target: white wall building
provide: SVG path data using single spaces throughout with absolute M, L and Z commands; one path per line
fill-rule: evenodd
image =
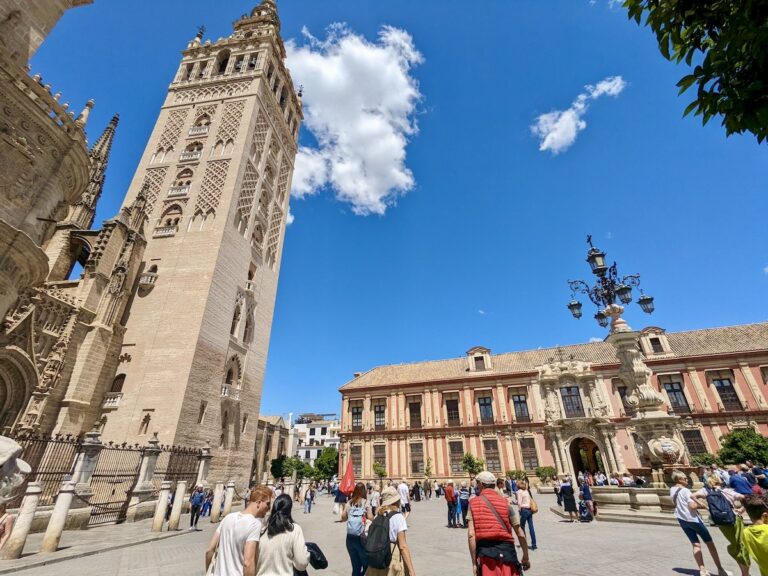
M 340 419 L 334 414 L 302 414 L 297 417 L 291 428 L 290 443 L 294 454 L 303 461 L 312 465 L 324 448 L 329 447 L 339 448 Z

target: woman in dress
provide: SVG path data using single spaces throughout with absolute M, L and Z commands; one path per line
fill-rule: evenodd
M 262 530 L 257 551 L 257 576 L 293 576 L 295 570 L 302 571 L 307 568 L 309 561 L 309 555 L 301 527 L 293 521 L 291 514 L 292 498 L 286 494 L 282 494 L 275 499 L 264 530 Z
M 376 515 L 387 515 L 389 519 L 389 538 L 390 544 L 396 544 L 393 549 L 391 561 L 388 567 L 382 569 L 371 567 L 366 571 L 366 576 L 412 576 L 416 576 L 406 538 L 407 525 L 405 517 L 400 512 L 400 497 L 398 491 L 393 487 L 387 487 L 381 493 L 381 504 Z
M 574 488 L 572 486 L 570 477 L 566 476 L 560 486 L 560 494 L 563 502 L 564 510 L 569 513 L 569 518 L 572 523 L 576 521 L 578 517 L 577 516 L 578 509 L 576 504 Z
M 361 576 L 366 573 L 368 566 L 367 553 L 363 541 L 366 520 L 372 520 L 373 516 L 366 502 L 367 489 L 362 482 L 358 482 L 350 498 L 341 515 L 341 520 L 347 522 L 346 546 L 352 565 L 352 576 Z

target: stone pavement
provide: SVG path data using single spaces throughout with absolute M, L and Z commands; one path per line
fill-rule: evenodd
M 531 552 L 532 569 L 526 574 L 588 576 L 641 573 L 652 576 L 682 574 L 699 575 L 693 563 L 690 545 L 679 527 L 612 523 L 571 524 L 563 521 L 547 509 L 555 503 L 552 495 L 539 495 L 540 512 L 535 516 L 538 550 Z M 21 576 L 56 576 L 66 573 L 78 576 L 102 576 L 106 574 L 125 576 L 191 576 L 203 574 L 204 550 L 215 527 L 205 521 L 202 532 L 182 532 L 177 536 L 40 567 L 14 571 Z M 414 502 L 414 511 L 409 520 L 408 539 L 418 576 L 469 576 L 470 567 L 465 530 L 446 528 L 444 501 Z M 318 543 L 329 559 L 329 569 L 310 572 L 327 576 L 346 576 L 352 571 L 345 547 L 345 525 L 333 521 L 332 503 L 328 497 L 320 496 L 311 515 L 305 515 L 296 507 L 294 517 L 303 528 L 307 539 Z M 105 529 L 101 536 L 104 546 L 119 540 L 121 531 L 134 530 L 144 524 L 147 534 L 150 526 L 144 522 Z M 726 568 L 738 573 L 736 564 L 725 552 L 726 541 L 715 528 L 714 537 Z M 72 542 L 72 533 L 65 533 L 64 545 Z M 715 569 L 710 559 L 705 555 L 708 568 Z

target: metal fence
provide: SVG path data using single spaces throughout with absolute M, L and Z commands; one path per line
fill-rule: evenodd
M 187 488 L 190 488 L 197 478 L 198 466 L 201 450 L 197 449 L 192 449 L 174 446 L 162 446 L 157 462 L 153 478 L 154 489 L 159 490 L 163 481 L 171 481 L 171 491 L 175 490 L 175 487 L 178 482 L 183 480 L 187 482 Z
M 22 500 L 29 482 L 37 482 L 42 488 L 39 505 L 51 505 L 54 501 L 62 481 L 69 475 L 73 473 L 77 454 L 81 445 L 81 438 L 65 435 L 46 436 L 36 435 L 25 435 L 10 437 L 23 447 L 21 458 L 31 466 L 32 473 L 26 477 L 24 482 L 17 492 L 17 496 L 8 503 L 8 508 L 16 508 L 20 506 Z
M 90 487 L 92 495 L 88 502 L 92 505 L 91 515 L 88 526 L 112 523 L 120 523 L 125 520 L 132 489 L 136 484 L 141 464 L 143 448 L 137 446 L 117 445 L 110 443 L 102 448 L 91 480 Z

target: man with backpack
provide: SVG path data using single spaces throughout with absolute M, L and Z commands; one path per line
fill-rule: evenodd
M 475 479 L 480 490 L 479 495 L 469 501 L 469 512 L 467 517 L 468 543 L 472 562 L 473 572 L 476 576 L 518 576 L 530 568 L 526 538 L 521 528 L 518 513 L 496 489 L 496 477 L 491 473 L 483 470 Z M 515 546 L 515 533 L 521 547 L 522 556 L 518 562 Z
M 381 504 L 374 519 L 369 528 L 365 547 L 368 565 L 366 576 L 416 576 L 406 539 L 407 525 L 406 520 L 400 509 L 400 495 L 395 487 L 390 486 L 383 490 L 381 496 Z

